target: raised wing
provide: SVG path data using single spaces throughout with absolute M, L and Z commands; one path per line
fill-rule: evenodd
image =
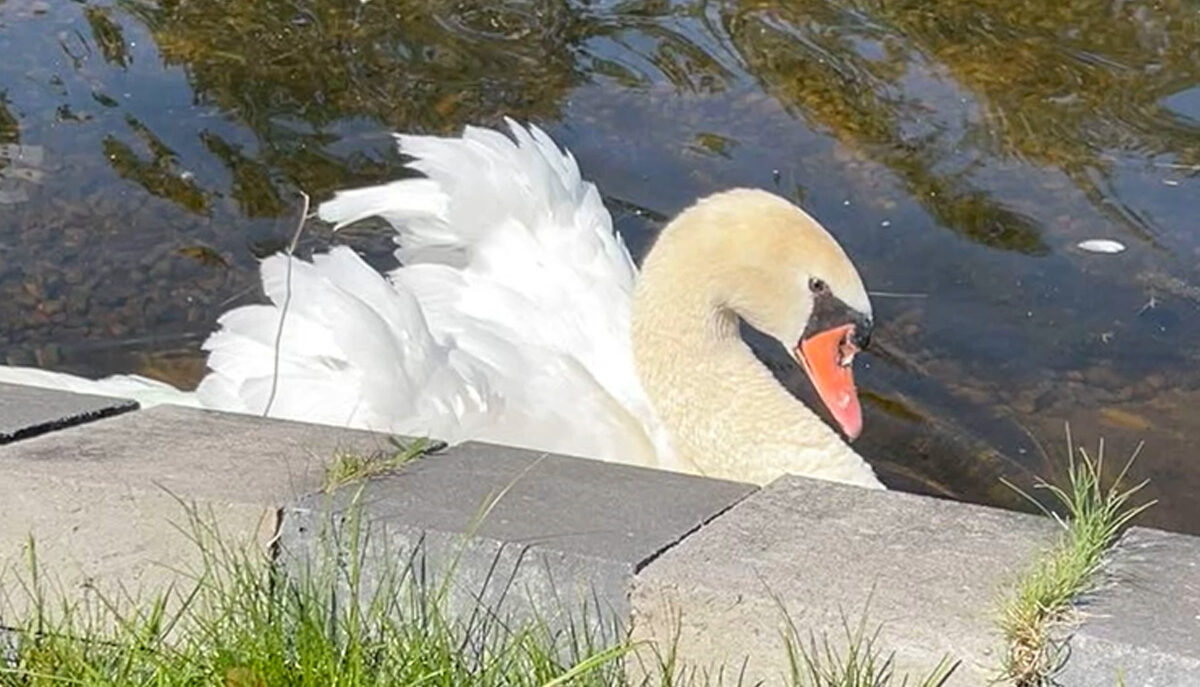
M 509 123 L 513 139 L 494 131 L 469 127 L 461 138 L 398 136 L 401 151 L 416 158 L 411 166 L 427 176 L 341 193 L 319 207 L 319 216 L 339 227 L 369 216 L 380 216 L 396 227 L 399 265 L 385 279 L 344 246 L 306 262 L 277 255 L 262 264 L 263 285 L 272 305 L 241 307 L 221 317 L 221 328 L 206 344 L 211 372 L 198 391 L 204 404 L 250 412 L 269 410 L 270 415 L 457 440 L 482 439 L 611 460 L 670 466 L 669 446 L 636 379 L 629 344 L 629 312 L 635 268 L 594 186 L 581 180 L 576 162 L 539 130 Z

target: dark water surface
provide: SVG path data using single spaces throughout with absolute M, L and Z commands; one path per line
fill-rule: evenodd
M 0 361 L 94 375 L 134 370 L 187 386 L 204 371 L 199 345 L 223 310 L 257 299 L 256 259 L 284 245 L 295 227 L 301 189 L 322 200 L 334 189 L 394 178 L 402 163 L 386 133 L 395 130 L 454 133 L 467 123 L 494 124 L 505 114 L 539 123 L 574 151 L 639 255 L 663 221 L 699 195 L 736 184 L 767 187 L 800 202 L 839 236 L 874 291 L 879 332 L 859 374 L 868 418 L 859 447 L 893 486 L 1013 506 L 1003 475 L 1020 484 L 1063 474 L 1063 423 L 1090 445 L 1103 435 L 1114 464 L 1144 438 L 1147 444 L 1134 476 L 1152 478 L 1150 524 L 1200 533 L 1200 121 L 1200 5 L 1193 1 L 873 0 L 718 2 L 615 1 L 201 0 L 102 2 L 0 0 Z M 341 237 L 389 265 L 389 236 L 367 226 Z M 1119 255 L 1089 255 L 1074 246 L 1088 238 L 1115 238 L 1129 247 Z M 778 349 L 763 353 L 797 389 L 805 384 Z M 311 229 L 301 244 L 306 252 L 329 244 L 328 233 Z

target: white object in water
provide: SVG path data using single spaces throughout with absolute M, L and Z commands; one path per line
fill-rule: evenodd
M 1092 239 L 1083 241 L 1077 244 L 1077 247 L 1085 251 L 1095 253 L 1114 254 L 1122 252 L 1126 249 L 1125 245 L 1115 240 L 1103 239 Z

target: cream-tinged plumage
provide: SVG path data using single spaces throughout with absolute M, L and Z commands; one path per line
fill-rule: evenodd
M 664 229 L 642 266 L 634 298 L 632 339 L 637 370 L 653 406 L 670 433 L 677 460 L 703 474 L 764 484 L 785 472 L 873 487 L 882 487 L 869 465 L 805 405 L 792 396 L 756 358 L 740 336 L 738 317 L 791 347 L 800 339 L 813 307 L 807 284 L 811 277 L 823 278 L 844 301 L 869 316 L 871 306 L 858 274 L 838 244 L 815 220 L 787 201 L 763 191 L 740 189 L 712 195 L 685 211 Z
M 820 276 L 844 303 L 869 316 L 871 306 L 853 265 L 821 226 L 792 204 L 762 191 L 736 190 L 711 196 L 689 209 L 664 229 L 634 286 L 636 270 L 593 185 L 582 180 L 574 159 L 537 128 L 509 124 L 512 136 L 469 126 L 459 138 L 398 136 L 401 149 L 425 177 L 340 193 L 319 207 L 321 218 L 340 226 L 375 215 L 395 226 L 399 266 L 383 276 L 345 246 L 306 261 L 280 254 L 264 260 L 260 273 L 269 304 L 239 307 L 225 314 L 205 345 L 210 371 L 195 392 L 182 392 L 131 374 L 93 381 L 27 368 L 0 368 L 0 380 L 131 397 L 150 404 L 166 402 L 457 441 L 472 439 L 761 483 L 788 472 L 879 488 L 871 468 L 810 410 L 781 387 L 737 335 L 738 316 L 790 346 L 798 341 L 812 308 L 807 279 Z

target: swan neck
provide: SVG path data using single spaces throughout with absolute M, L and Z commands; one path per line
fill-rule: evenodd
M 791 473 L 875 487 L 881 486 L 868 465 L 826 424 L 782 386 L 740 337 L 740 320 L 707 270 L 685 270 L 667 260 L 649 257 L 635 291 L 632 322 L 633 351 L 638 375 L 656 414 L 669 432 L 676 459 L 683 469 L 711 476 L 764 484 L 784 474 Z

